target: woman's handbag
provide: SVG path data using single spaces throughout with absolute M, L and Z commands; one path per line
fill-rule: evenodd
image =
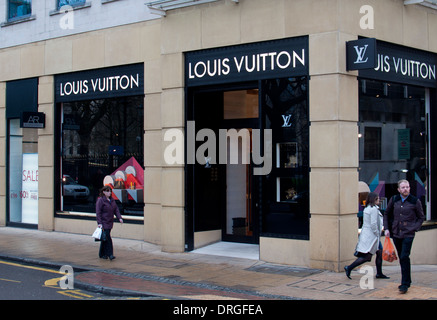
M 393 245 L 389 237 L 385 237 L 385 243 L 384 241 L 382 256 L 383 260 L 390 262 L 397 260 L 397 258 L 395 250 Z

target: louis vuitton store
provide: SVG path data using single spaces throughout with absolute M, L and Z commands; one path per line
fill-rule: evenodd
M 412 192 L 421 199 L 427 220 L 416 236 L 411 259 L 415 264 L 437 264 L 437 180 L 431 169 L 437 166 L 437 157 L 433 142 L 437 136 L 437 40 L 433 35 L 437 27 L 437 10 L 420 6 L 405 6 L 401 0 L 370 1 L 376 14 L 374 29 L 361 29 L 360 22 L 361 0 L 245 0 L 220 0 L 168 11 L 166 17 L 0 49 L 0 84 L 0 145 L 6 152 L 0 154 L 0 170 L 6 178 L 0 184 L 0 226 L 37 228 L 41 230 L 91 234 L 96 225 L 94 207 L 97 188 L 104 184 L 112 185 L 125 224 L 114 224 L 113 237 L 139 240 L 158 245 L 163 252 L 188 252 L 221 241 L 253 244 L 259 251 L 259 259 L 268 262 L 340 271 L 352 261 L 360 224 L 359 185 L 379 193 L 383 200 L 396 193 L 395 183 L 401 178 L 410 180 Z M 34 123 L 38 114 L 45 116 L 44 127 L 22 128 L 22 112 L 31 112 L 26 121 Z M 38 205 L 28 212 L 20 197 L 27 190 Z M 349 41 L 369 39 L 373 47 Z
M 308 37 L 292 38 L 186 53 L 185 70 L 187 90 L 186 121 L 187 134 L 185 144 L 187 148 L 186 183 L 187 226 L 193 226 L 192 230 L 186 229 L 186 241 L 188 249 L 196 247 L 196 239 L 201 237 L 222 240 L 253 243 L 258 244 L 261 235 L 309 240 L 309 147 L 308 72 Z

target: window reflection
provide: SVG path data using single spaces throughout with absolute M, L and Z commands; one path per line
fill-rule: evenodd
M 8 19 L 12 19 L 23 17 L 31 14 L 31 0 L 9 0 L 8 3 Z
M 126 97 L 120 98 L 85 101 L 66 103 L 62 105 L 63 122 L 62 127 L 62 165 L 62 211 L 95 212 L 95 202 L 98 195 L 98 191 L 104 184 L 109 185 L 114 189 L 113 195 L 116 199 L 123 214 L 143 215 L 143 157 L 143 97 Z
M 382 201 L 380 209 L 384 209 L 390 197 L 397 193 L 397 182 L 401 179 L 406 179 L 410 181 L 411 193 L 420 199 L 426 213 L 427 191 L 427 149 L 426 122 L 425 88 L 366 80 L 362 79 L 360 83 L 359 128 L 360 137 L 359 142 L 360 151 L 359 180 L 367 184 L 372 192 L 378 192 Z
M 263 216 L 262 233 L 267 234 L 279 234 L 288 237 L 300 239 L 309 239 L 309 118 L 307 98 L 307 78 L 303 77 L 263 80 L 263 111 L 266 115 L 265 120 L 265 128 L 273 128 L 273 154 L 275 166 L 272 171 L 266 178 L 266 186 L 263 191 L 265 204 Z
M 84 0 L 58 0 L 58 8 L 60 8 L 65 5 L 75 6 L 85 4 L 86 1 Z

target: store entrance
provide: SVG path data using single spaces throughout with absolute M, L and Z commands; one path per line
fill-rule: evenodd
M 222 221 L 222 240 L 227 241 L 251 243 L 258 243 L 258 206 L 258 200 L 256 192 L 256 184 L 257 180 L 253 173 L 253 165 L 251 162 L 252 128 L 235 128 L 235 122 L 233 127 L 226 128 L 229 136 L 227 140 L 227 161 L 224 167 L 225 172 L 223 176 L 225 188 L 222 192 L 224 193 L 225 204 Z M 230 126 L 228 121 L 224 120 L 224 127 Z
M 191 250 L 198 244 L 194 244 L 194 234 L 213 235 L 211 241 L 225 241 L 249 243 L 259 243 L 259 236 L 257 182 L 257 177 L 253 175 L 252 153 L 252 130 L 259 128 L 259 115 L 258 88 L 227 90 L 219 88 L 215 90 L 194 90 L 189 95 L 191 107 L 187 114 L 187 126 L 195 127 L 194 133 L 191 137 L 188 131 L 186 138 L 194 140 L 195 163 L 187 164 L 186 168 L 187 180 L 187 212 L 193 212 L 186 217 L 187 233 L 187 249 Z M 186 145 L 193 143 L 187 140 Z M 193 230 L 188 229 L 193 225 Z

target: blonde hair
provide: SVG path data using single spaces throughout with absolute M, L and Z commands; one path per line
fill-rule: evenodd
M 400 179 L 402 180 L 399 180 L 397 184 L 398 188 L 399 188 L 401 183 L 408 183 L 409 185 L 409 181 L 404 179 Z

